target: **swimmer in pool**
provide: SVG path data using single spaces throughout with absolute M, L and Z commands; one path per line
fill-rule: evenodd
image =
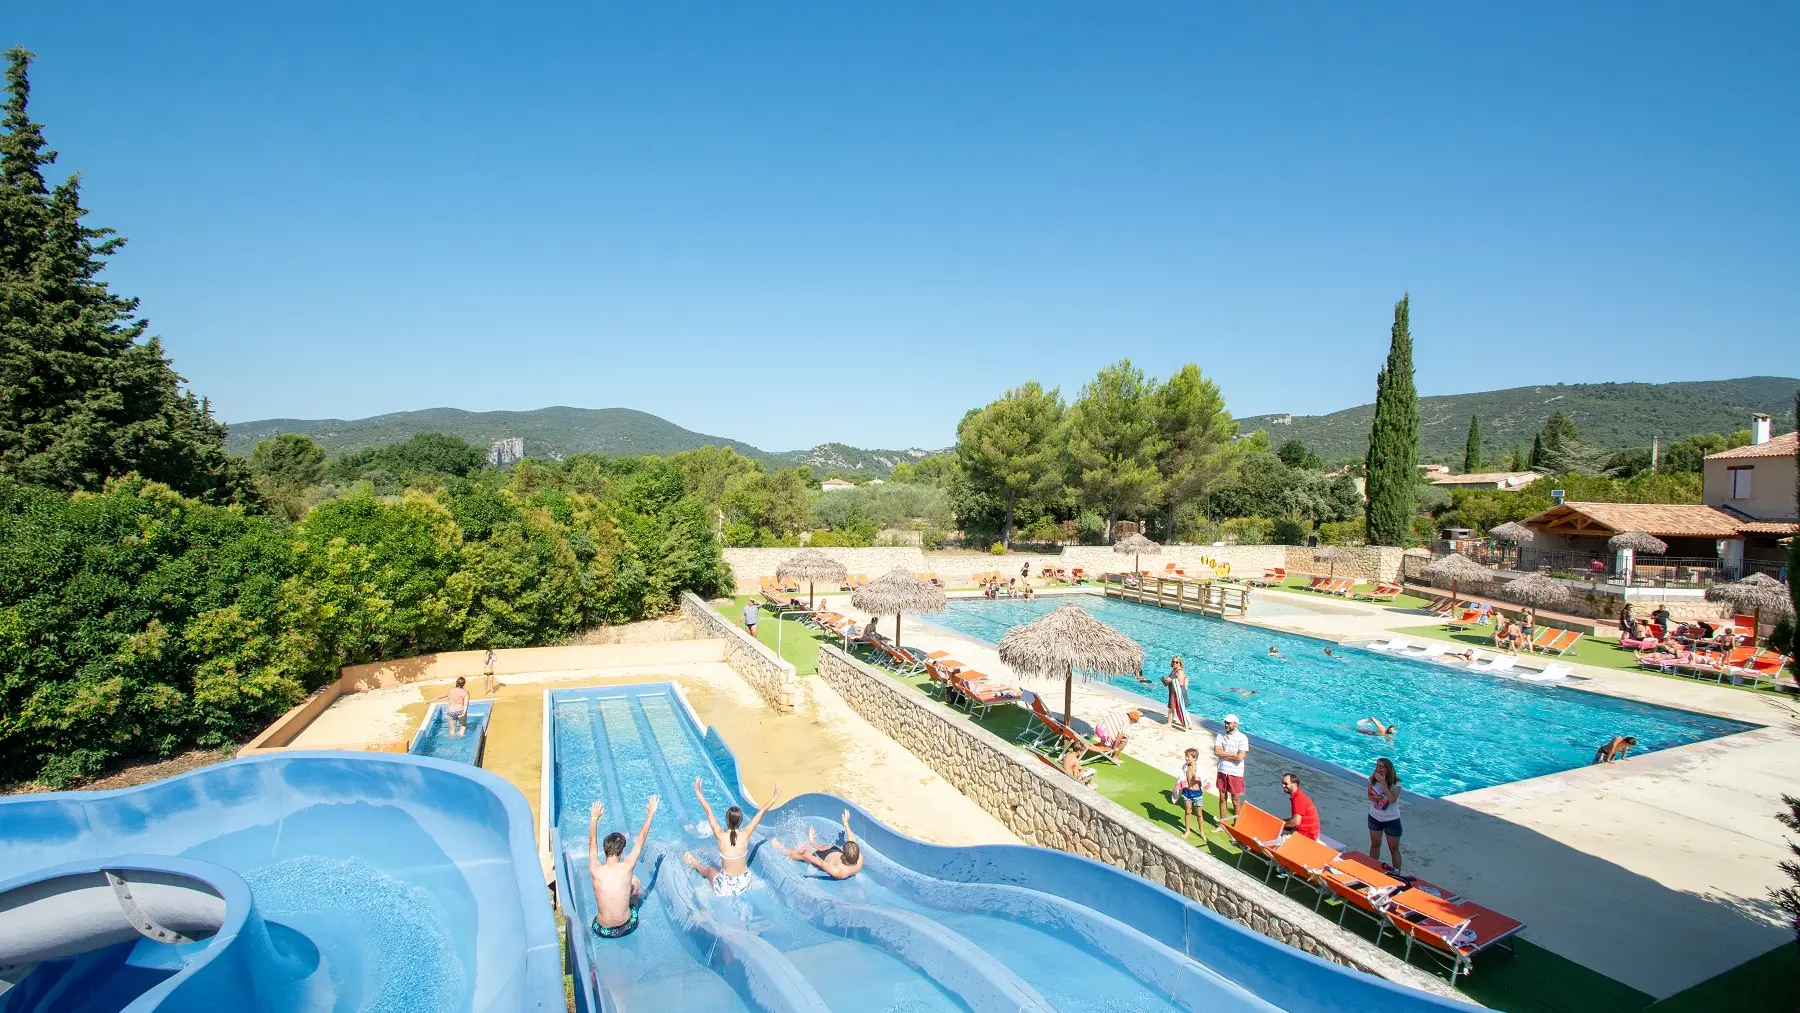
M 1324 647 L 1323 652 L 1324 656 L 1329 657 L 1336 657 L 1333 652 L 1332 647 Z
M 1281 659 L 1282 656 L 1276 646 L 1271 645 L 1268 651 L 1268 657 L 1272 658 Z
M 1260 691 L 1257 691 L 1239 687 L 1231 687 L 1226 690 L 1231 693 L 1246 697 L 1258 695 Z
M 1356 729 L 1359 733 L 1383 738 L 1391 741 L 1398 729 L 1397 725 L 1388 725 L 1373 717 L 1366 717 L 1357 721 Z
M 445 716 L 450 737 L 461 737 L 466 734 L 468 711 L 470 696 L 465 687 L 466 679 L 458 676 L 453 687 L 437 698 L 445 701 Z
M 725 897 L 745 893 L 753 883 L 747 859 L 752 836 L 764 815 L 778 803 L 780 796 L 779 783 L 774 785 L 767 803 L 745 827 L 743 809 L 734 805 L 727 810 L 725 827 L 720 826 L 704 794 L 702 778 L 695 777 L 694 790 L 719 848 L 720 862 L 718 868 L 702 864 L 689 853 L 684 855 L 684 862 L 706 879 L 718 896 Z
M 808 827 L 808 841 L 791 849 L 784 847 L 778 838 L 771 841 L 772 846 L 793 860 L 805 862 L 824 872 L 834 880 L 848 879 L 862 870 L 864 861 L 860 846 L 850 828 L 850 813 L 846 808 L 842 814 L 844 836 L 842 845 L 823 845 L 817 840 L 815 831 Z

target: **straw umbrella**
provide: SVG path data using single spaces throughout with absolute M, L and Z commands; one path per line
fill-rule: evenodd
M 1163 546 L 1139 533 L 1134 533 L 1112 545 L 1116 553 L 1130 553 L 1134 556 L 1133 574 L 1141 573 L 1138 566 L 1138 558 L 1140 554 L 1156 554 L 1161 552 Z
M 1749 608 L 1754 610 L 1756 629 L 1760 630 L 1761 614 L 1765 609 L 1779 616 L 1793 612 L 1788 586 L 1764 573 L 1758 572 L 1736 582 L 1711 586 L 1705 593 L 1706 600 L 1730 604 L 1735 610 Z
M 1493 580 L 1494 576 L 1491 571 L 1465 556 L 1457 553 L 1451 553 L 1434 561 L 1423 568 L 1422 574 L 1431 580 L 1447 579 L 1451 582 L 1452 600 L 1458 596 L 1458 585 L 1462 582 L 1481 584 Z
M 1335 578 L 1335 563 L 1341 561 L 1349 561 L 1355 558 L 1354 554 L 1342 548 L 1335 546 L 1326 546 L 1316 549 L 1313 555 L 1315 561 L 1323 561 L 1328 563 L 1328 578 Z
M 894 642 L 897 648 L 901 643 L 901 613 L 927 613 L 944 611 L 948 605 L 941 589 L 903 570 L 894 569 L 853 593 L 852 604 L 857 608 L 875 615 L 893 613 L 895 617 Z
M 1131 675 L 1141 671 L 1144 655 L 1139 645 L 1098 620 L 1076 605 L 1063 605 L 1037 621 L 1008 630 L 998 646 L 999 658 L 1024 678 L 1063 679 L 1065 692 L 1063 719 L 1066 724 L 1072 719 L 1072 685 L 1077 672 L 1085 679 L 1098 675 Z
M 1496 594 L 1504 599 L 1534 608 L 1569 609 L 1575 604 L 1575 597 L 1568 587 L 1547 575 L 1534 573 L 1506 582 L 1497 589 Z
M 1522 565 L 1522 548 L 1535 540 L 1536 531 L 1518 522 L 1507 522 L 1488 530 L 1489 537 L 1495 541 L 1512 545 L 1514 549 L 1514 566 Z
M 1622 576 L 1628 587 L 1632 582 L 1636 553 L 1641 552 L 1659 555 L 1666 553 L 1667 547 L 1666 542 L 1640 531 L 1625 531 L 1611 537 L 1608 541 L 1609 549 L 1623 556 L 1624 564 Z
M 816 549 L 803 549 L 779 565 L 776 577 L 783 582 L 805 580 L 808 584 L 808 608 L 813 606 L 813 586 L 815 582 L 825 582 L 841 586 L 847 575 L 847 569 L 844 564 Z

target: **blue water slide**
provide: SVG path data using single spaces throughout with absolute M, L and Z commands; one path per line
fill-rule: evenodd
M 769 812 L 753 842 L 751 866 L 758 883 L 744 895 L 719 899 L 680 858 L 690 850 L 701 862 L 716 862 L 716 851 L 692 790 L 696 777 L 717 813 L 734 804 L 755 813 L 729 746 L 702 725 L 670 683 L 552 691 L 549 698 L 552 735 L 549 812 L 558 882 L 578 984 L 577 1005 L 585 1011 L 854 1011 L 867 1009 L 1048 1011 L 1111 1008 L 1151 1011 L 1427 1011 L 1471 1008 L 1333 964 L 1273 941 L 1146 880 L 1073 854 L 1021 846 L 940 847 L 899 834 L 838 797 L 806 793 Z M 644 898 L 638 931 L 623 939 L 601 939 L 587 929 L 595 907 L 586 871 L 588 806 L 598 798 L 607 808 L 601 831 L 636 832 L 649 794 L 662 799 L 643 867 Z M 785 856 L 770 841 L 831 840 L 845 811 L 867 858 L 861 875 L 836 882 Z
M 350 1013 L 356 1011 L 544 1013 L 565 1008 L 557 943 L 524 797 L 503 780 L 468 765 L 405 755 L 292 752 L 234 760 L 137 788 L 0 798 L 0 1013 L 259 1010 L 274 1013 Z

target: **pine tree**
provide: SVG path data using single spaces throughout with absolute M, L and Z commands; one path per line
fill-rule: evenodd
M 1366 461 L 1366 539 L 1370 545 L 1400 546 L 1409 543 L 1418 477 L 1418 440 L 1419 418 L 1409 328 L 1409 294 L 1395 305 L 1389 355 L 1377 382 L 1377 393 Z
M 1478 472 L 1482 465 L 1482 450 L 1478 416 L 1471 415 L 1465 449 L 1465 455 L 1463 463 L 1463 470 L 1465 474 Z
M 1528 459 L 1528 466 L 1533 469 L 1537 469 L 1543 465 L 1545 451 L 1542 433 L 1535 435 Z
M 98 276 L 124 241 L 109 229 L 86 226 L 78 175 L 46 191 L 43 171 L 57 156 L 46 147 L 42 126 L 30 120 L 28 68 L 33 55 L 19 47 L 7 52 L 5 134 L 0 136 L 0 307 L 0 469 L 0 475 L 68 490 L 100 488 L 110 478 L 134 472 L 188 494 L 223 502 L 248 497 L 248 472 L 223 450 L 225 428 L 212 418 L 208 404 L 184 390 L 155 336 L 145 339 L 148 322 L 136 316 L 138 301 L 113 293 Z

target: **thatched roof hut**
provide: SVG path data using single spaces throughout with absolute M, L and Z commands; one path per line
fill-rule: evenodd
M 1069 721 L 1072 707 L 1072 683 L 1077 674 L 1085 678 L 1101 675 L 1131 675 L 1141 671 L 1144 655 L 1141 646 L 1100 621 L 1075 604 L 1062 606 L 1034 622 L 1011 629 L 1003 637 L 998 648 L 1000 658 L 1022 678 L 1063 679 L 1065 691 L 1064 721 Z
M 1114 543 L 1113 550 L 1118 553 L 1128 553 L 1134 556 L 1133 573 L 1139 573 L 1138 558 L 1141 554 L 1156 554 L 1161 552 L 1163 546 L 1140 533 L 1134 533 Z
M 859 589 L 852 595 L 852 604 L 857 608 L 875 615 L 893 614 L 895 618 L 894 640 L 898 647 L 901 635 L 901 617 L 903 613 L 919 614 L 945 611 L 947 607 L 946 597 L 940 588 L 903 570 L 895 569 L 870 582 L 867 586 Z

